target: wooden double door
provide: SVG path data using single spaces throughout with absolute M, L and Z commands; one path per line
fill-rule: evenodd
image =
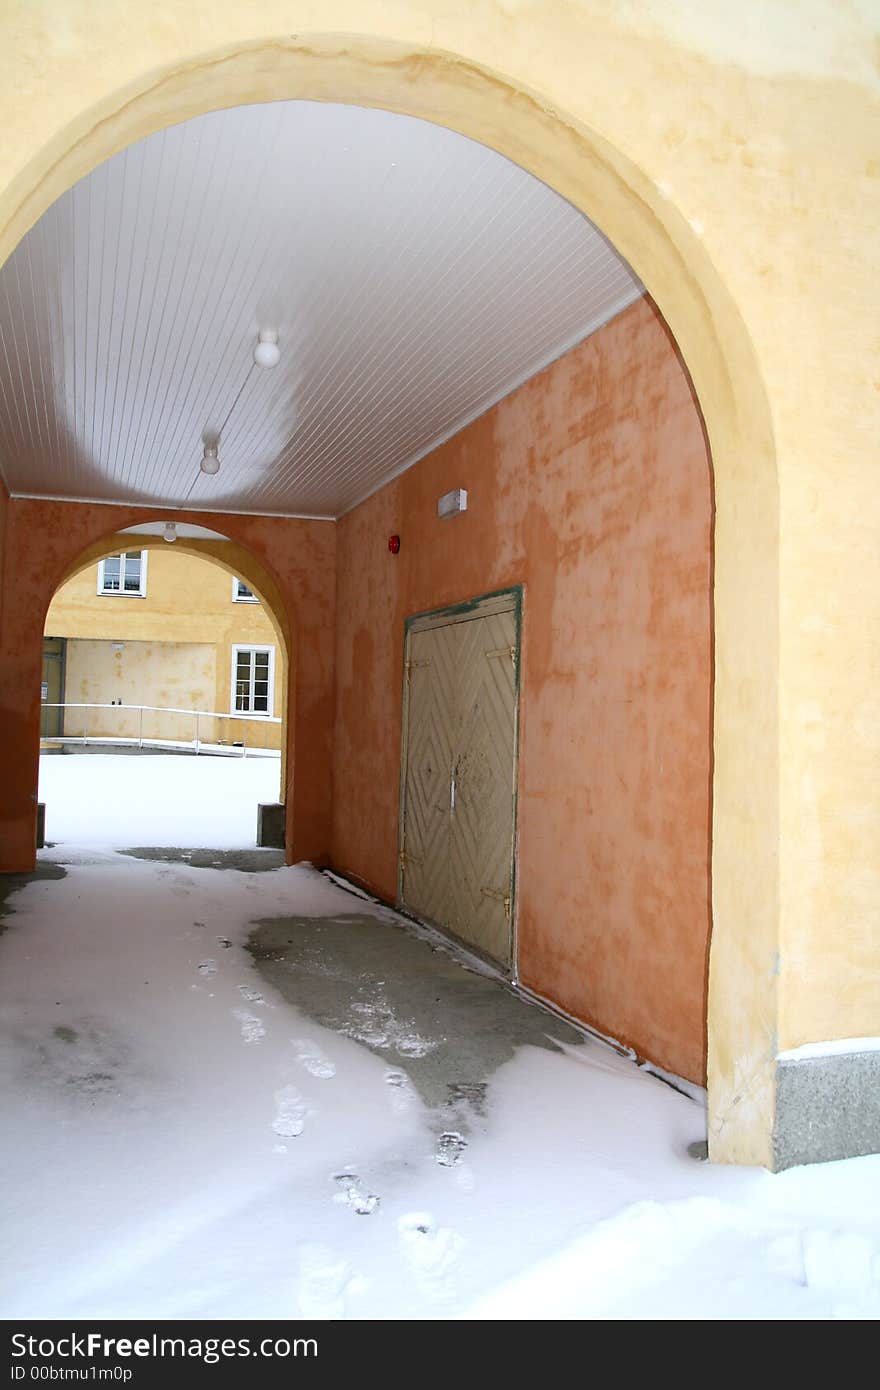
M 519 592 L 512 591 L 410 621 L 406 638 L 399 890 L 399 901 L 407 910 L 449 932 L 510 972 L 514 960 L 513 921 L 519 658 Z

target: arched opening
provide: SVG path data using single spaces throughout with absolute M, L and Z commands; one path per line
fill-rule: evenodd
M 5 539 L 9 578 L 5 591 L 4 622 L 7 678 L 23 695 L 16 697 L 5 752 L 7 788 L 3 826 L 4 859 L 8 869 L 27 871 L 33 864 L 40 725 L 42 638 L 47 610 L 59 585 L 85 566 L 96 565 L 109 550 L 123 548 L 119 533 L 148 524 L 156 515 L 137 507 L 76 506 L 72 515 L 63 503 L 20 500 L 8 520 Z M 315 806 L 323 794 L 320 768 L 322 743 L 314 731 L 315 713 L 309 699 L 318 681 L 310 664 L 317 648 L 322 661 L 321 636 L 312 634 L 308 615 L 304 627 L 310 638 L 304 660 L 300 660 L 297 642 L 299 593 L 313 566 L 325 559 L 328 528 L 304 524 L 297 530 L 299 545 L 281 575 L 273 567 L 273 531 L 259 519 L 177 513 L 178 524 L 210 529 L 229 537 L 224 541 L 191 540 L 187 544 L 192 553 L 210 560 L 244 580 L 261 599 L 277 633 L 279 647 L 286 653 L 286 689 L 281 696 L 286 730 L 282 752 L 281 799 L 285 806 L 285 852 L 289 863 L 295 857 L 321 860 L 322 844 L 314 830 Z M 29 559 L 34 533 L 52 537 L 51 554 Z M 145 548 L 167 547 L 160 535 L 143 537 Z M 302 787 L 304 808 L 297 821 L 296 795 Z M 302 750 L 294 767 L 297 743 Z
M 181 526 L 171 546 L 162 539 L 162 523 L 147 523 L 97 543 L 70 565 L 49 606 L 44 629 L 41 735 L 41 805 L 50 804 L 48 839 L 87 834 L 129 845 L 226 848 L 283 847 L 283 815 L 277 815 L 287 737 L 288 654 L 286 624 L 259 592 L 268 579 L 252 559 L 249 584 L 224 556 L 229 539 L 206 528 Z M 57 763 L 55 754 L 90 753 L 89 762 Z M 137 762 L 120 763 L 120 755 L 137 755 Z M 60 805 L 51 808 L 53 787 Z
M 777 938 L 777 783 L 776 490 L 772 431 L 762 379 L 735 301 L 672 197 L 600 133 L 534 100 L 524 88 L 467 61 L 388 41 L 298 37 L 280 42 L 238 42 L 205 56 L 195 31 L 184 43 L 185 59 L 158 65 L 122 90 L 93 90 L 73 123 L 52 131 L 4 197 L 4 255 L 58 194 L 108 155 L 147 133 L 206 110 L 294 96 L 379 107 L 425 117 L 493 147 L 555 188 L 594 220 L 637 271 L 666 317 L 692 375 L 712 448 L 716 484 L 713 859 L 714 926 L 709 1006 L 710 1135 L 716 1157 L 766 1159 L 771 1124 L 776 985 L 771 967 Z

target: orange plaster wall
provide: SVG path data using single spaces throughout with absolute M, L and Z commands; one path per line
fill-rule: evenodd
M 154 513 L 142 508 L 21 499 L 7 502 L 0 628 L 0 719 L 3 723 L 2 795 L 0 799 L 0 870 L 30 869 L 34 856 L 34 824 L 39 734 L 39 703 L 43 624 L 47 606 L 65 573 L 84 551 L 105 536 L 143 520 L 171 517 L 221 531 L 253 554 L 275 580 L 284 601 L 293 638 L 290 660 L 287 789 L 289 855 L 325 863 L 329 855 L 331 820 L 331 749 L 334 670 L 335 562 L 336 528 L 332 523 L 275 518 L 179 512 Z
M 6 525 L 9 503 L 9 498 L 4 483 L 0 479 L 0 629 L 2 629 L 3 599 L 3 587 L 2 580 L 5 549 Z
M 524 585 L 518 849 L 518 953 L 521 982 L 658 1063 L 698 1082 L 704 1079 L 707 958 L 710 922 L 711 646 L 711 474 L 700 417 L 666 329 L 648 302 L 642 300 L 343 519 L 338 526 L 337 698 L 334 747 L 333 863 L 390 899 L 395 897 L 403 628 L 405 616 L 515 583 Z M 469 490 L 468 513 L 445 523 L 436 518 L 436 498 L 458 485 Z M 397 531 L 403 540 L 397 558 L 387 553 L 386 536 Z

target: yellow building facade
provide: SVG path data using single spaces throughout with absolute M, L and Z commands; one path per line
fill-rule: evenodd
M 710 1152 L 719 1160 L 773 1164 L 782 1052 L 839 1041 L 855 1068 L 863 1039 L 878 1036 L 880 668 L 877 313 L 880 176 L 877 6 L 829 0 L 692 4 L 671 0 L 614 5 L 607 0 L 550 0 L 538 6 L 499 0 L 457 8 L 431 0 L 330 0 L 321 7 L 270 0 L 256 9 L 228 0 L 157 1 L 148 10 L 97 0 L 67 0 L 65 6 L 12 4 L 0 19 L 4 142 L 0 154 L 0 257 L 5 257 L 57 196 L 110 155 L 148 134 L 206 111 L 257 101 L 300 98 L 382 107 L 435 121 L 492 147 L 540 177 L 593 219 L 635 269 L 665 317 L 690 370 L 712 452 L 715 504 L 712 897 L 708 1046 Z M 4 770 L 22 830 L 8 830 L 7 868 L 26 862 L 17 846 L 33 823 L 32 773 L 11 739 Z M 317 856 L 328 841 L 325 829 L 290 782 L 291 854 Z M 321 706 L 317 677 L 302 661 L 291 677 L 291 707 L 302 719 Z M 311 727 L 297 749 L 297 783 L 312 790 L 328 783 L 312 754 L 321 744 Z M 2 704 L 11 730 L 22 704 L 15 645 L 10 639 Z M 14 605 L 16 572 L 4 584 L 4 614 Z M 26 496 L 10 503 L 11 517 L 30 515 Z
M 48 610 L 45 628 L 42 696 L 44 741 L 86 738 L 130 739 L 152 744 L 165 742 L 281 750 L 284 659 L 272 624 L 260 600 L 241 580 L 208 561 L 167 546 L 140 549 L 137 537 L 129 537 L 131 548 L 80 571 L 59 588 Z

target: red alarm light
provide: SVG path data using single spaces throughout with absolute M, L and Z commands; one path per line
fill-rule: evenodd
M 390 553 L 395 555 L 399 553 L 400 547 L 400 535 L 391 535 L 388 540 L 388 549 Z

